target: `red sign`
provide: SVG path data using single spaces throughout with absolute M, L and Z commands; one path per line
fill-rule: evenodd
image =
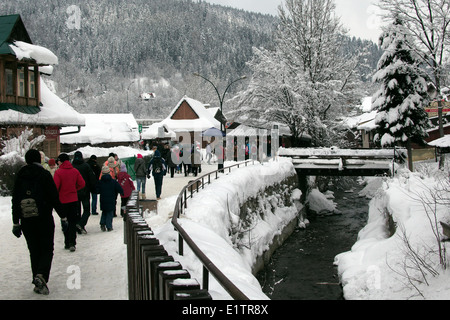
M 50 127 L 46 127 L 44 133 L 47 139 L 53 139 L 57 138 L 60 134 L 60 128 L 57 126 L 52 126 Z

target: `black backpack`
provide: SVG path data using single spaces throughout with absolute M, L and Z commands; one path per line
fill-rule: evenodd
M 38 203 L 39 201 L 38 192 L 39 188 L 38 183 L 34 180 L 23 180 L 20 186 L 20 203 L 22 218 L 26 218 L 25 219 L 39 216 L 39 207 Z
M 152 168 L 154 173 L 158 174 L 162 172 L 163 170 L 162 159 L 158 157 L 153 159 Z

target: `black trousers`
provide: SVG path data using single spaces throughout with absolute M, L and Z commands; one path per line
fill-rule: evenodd
M 54 236 L 55 226 L 53 217 L 49 217 L 44 219 L 38 218 L 22 219 L 21 223 L 22 231 L 26 240 L 30 255 L 31 265 L 33 280 L 37 274 L 42 274 L 46 282 L 48 282 L 52 263 L 54 247 Z
M 67 218 L 69 227 L 68 226 L 68 230 L 64 233 L 65 242 L 65 247 L 75 246 L 76 244 L 77 230 L 76 225 L 79 221 L 80 218 L 79 213 L 79 205 L 78 201 L 64 204 L 63 203 L 61 207 Z

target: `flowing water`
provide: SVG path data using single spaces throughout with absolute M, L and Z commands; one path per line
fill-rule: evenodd
M 355 182 L 352 186 L 352 192 L 333 189 L 337 208 L 342 213 L 338 215 L 309 217 L 310 225 L 305 229 L 297 229 L 292 235 L 274 254 L 269 264 L 257 276 L 266 295 L 273 300 L 340 300 L 344 298 L 337 274 L 337 268 L 333 264 L 335 255 L 350 250 L 357 239 L 358 232 L 366 225 L 368 214 L 368 206 L 369 200 L 363 197 L 359 197 L 358 192 L 363 188 Z

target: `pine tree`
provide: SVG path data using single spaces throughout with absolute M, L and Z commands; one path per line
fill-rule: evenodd
M 422 143 L 427 136 L 426 130 L 429 126 L 429 120 L 424 108 L 428 101 L 426 77 L 420 68 L 417 55 L 411 48 L 412 44 L 408 31 L 404 28 L 401 20 L 397 17 L 380 39 L 380 44 L 384 52 L 378 64 L 378 70 L 373 78 L 374 82 L 381 84 L 381 88 L 373 97 L 374 108 L 379 111 L 376 117 L 377 132 L 374 139 L 383 147 L 391 147 L 395 145 L 400 145 L 408 148 L 409 167 L 412 171 L 411 142 Z

